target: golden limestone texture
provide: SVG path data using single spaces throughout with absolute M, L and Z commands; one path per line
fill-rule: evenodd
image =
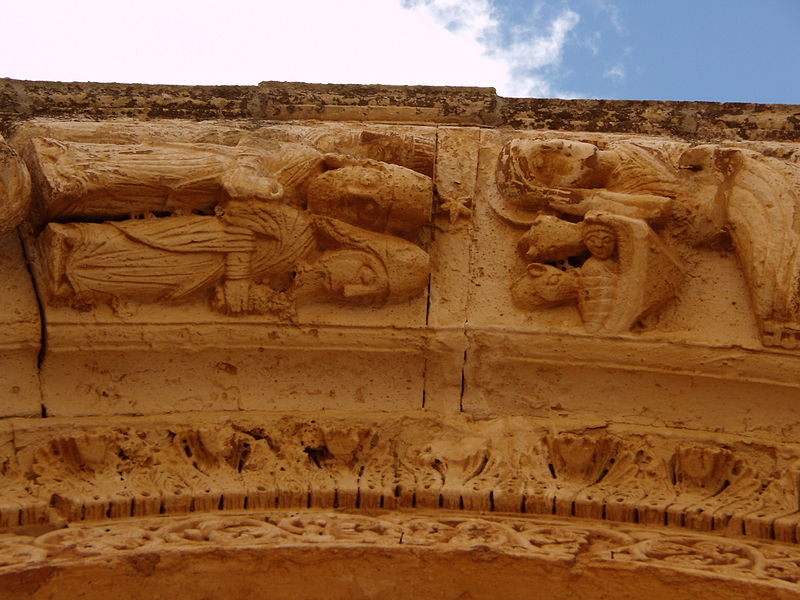
M 226 88 L 0 81 L 0 529 L 0 598 L 130 597 L 251 598 L 254 590 L 269 598 L 528 598 L 534 589 L 551 598 L 800 598 L 800 107 L 506 99 L 487 89 L 281 84 Z

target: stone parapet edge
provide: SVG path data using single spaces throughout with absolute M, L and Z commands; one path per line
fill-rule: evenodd
M 800 141 L 800 106 L 775 104 L 528 98 L 505 98 L 498 96 L 493 88 L 323 84 L 267 82 L 252 86 L 191 86 L 107 83 L 49 82 L 0 79 L 0 133 L 8 133 L 14 122 L 36 117 L 100 120 L 114 118 L 210 120 L 214 119 L 358 121 L 400 123 L 458 124 L 523 129 L 600 132 L 645 135 L 664 135 L 683 139 L 713 141 L 724 140 Z

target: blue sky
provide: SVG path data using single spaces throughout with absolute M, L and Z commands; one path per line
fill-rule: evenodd
M 581 16 L 565 44 L 562 62 L 551 73 L 554 88 L 562 93 L 605 98 L 680 100 L 740 101 L 800 103 L 800 0 L 567 0 L 543 3 L 537 18 L 544 22 L 567 9 Z M 503 3 L 504 22 L 524 21 L 532 16 L 532 1 L 510 0 Z
M 266 79 L 317 82 L 491 86 L 504 96 L 522 96 L 800 103 L 800 0 L 337 0 L 70 0 L 29 0 L 4 7 L 6 26 L 0 40 L 0 76 L 24 79 L 192 84 L 254 84 Z

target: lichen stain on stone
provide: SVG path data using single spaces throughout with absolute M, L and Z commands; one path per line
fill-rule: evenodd
M 159 554 L 155 553 L 146 553 L 142 554 L 137 554 L 132 556 L 128 559 L 132 567 L 136 574 L 145 577 L 151 577 L 156 570 L 161 558 Z
M 0 589 L 3 595 L 8 594 L 8 598 L 32 596 L 61 570 L 55 567 L 45 566 L 26 570 L 20 573 L 11 573 L 0 575 Z

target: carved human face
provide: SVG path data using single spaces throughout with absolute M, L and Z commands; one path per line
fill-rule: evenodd
M 592 255 L 594 257 L 601 260 L 606 260 L 612 257 L 616 248 L 616 237 L 614 233 L 610 228 L 600 227 L 592 227 L 586 233 L 583 238 L 584 244 Z
M 413 237 L 421 227 L 429 222 L 432 202 L 432 185 L 431 178 L 397 165 L 382 164 L 369 166 L 348 166 L 327 171 L 312 181 L 308 190 L 308 209 L 313 213 L 331 217 L 374 232 Z
M 308 196 L 308 208 L 313 213 L 333 217 L 354 225 L 375 231 L 384 231 L 389 217 L 389 209 L 392 191 L 391 186 L 382 172 L 376 168 L 364 167 L 345 167 L 325 172 L 314 180 L 309 187 Z
M 360 250 L 343 249 L 331 251 L 322 256 L 317 262 L 314 269 L 324 274 L 325 286 L 329 294 L 337 298 L 355 302 L 383 298 L 388 292 L 388 282 L 385 269 L 380 261 L 373 254 Z

